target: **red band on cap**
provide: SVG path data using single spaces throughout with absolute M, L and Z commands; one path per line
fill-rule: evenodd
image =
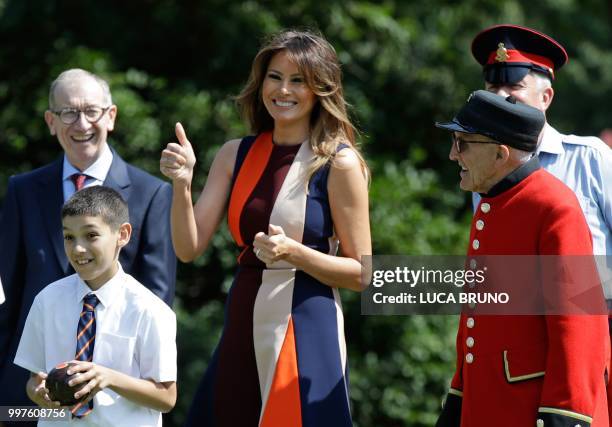
M 496 61 L 497 51 L 491 52 L 489 56 L 487 61 L 487 65 L 503 62 L 509 63 L 524 62 L 529 62 L 544 68 L 548 70 L 554 78 L 553 68 L 554 70 L 554 63 L 549 58 L 542 56 L 526 52 L 522 52 L 518 50 L 511 49 L 507 49 L 506 54 L 507 52 L 508 57 L 506 61 Z

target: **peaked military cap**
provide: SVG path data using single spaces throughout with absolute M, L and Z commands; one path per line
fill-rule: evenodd
M 563 66 L 568 60 L 568 56 L 563 46 L 549 36 L 529 28 L 515 25 L 502 24 L 490 27 L 477 34 L 472 43 L 471 50 L 474 57 L 483 67 L 484 78 L 488 82 L 494 84 L 512 84 L 522 80 L 527 73 L 531 70 L 542 73 L 554 80 L 554 72 Z
M 470 95 L 467 102 L 450 122 L 436 122 L 436 127 L 456 132 L 484 135 L 502 144 L 529 152 L 534 152 L 537 146 L 539 135 L 545 123 L 545 116 L 540 110 L 519 102 L 512 96 L 505 97 L 483 90 L 477 90 Z

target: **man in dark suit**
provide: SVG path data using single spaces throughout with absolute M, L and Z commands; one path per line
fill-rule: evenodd
M 72 69 L 62 73 L 50 86 L 49 107 L 44 116 L 51 134 L 57 137 L 64 151 L 63 155 L 55 161 L 36 170 L 11 177 L 0 220 L 0 275 L 7 301 L 0 306 L 0 405 L 32 405 L 23 391 L 29 375 L 27 371 L 12 363 L 28 311 L 36 294 L 49 284 L 72 273 L 63 248 L 63 237 L 60 213 L 63 203 L 83 186 L 104 185 L 117 190 L 128 203 L 133 233 L 130 242 L 121 252 L 119 259 L 125 271 L 132 275 L 168 304 L 172 304 L 175 288 L 176 260 L 171 241 L 169 217 L 172 194 L 171 186 L 124 161 L 107 143 L 107 134 L 113 130 L 117 112 L 107 83 L 99 77 L 84 70 Z

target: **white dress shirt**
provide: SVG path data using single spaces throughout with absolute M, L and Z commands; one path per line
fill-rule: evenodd
M 76 168 L 70 163 L 64 154 L 62 178 L 64 201 L 67 201 L 76 191 L 71 176 L 75 174 L 83 174 L 87 175 L 84 185 L 84 188 L 89 186 L 102 185 L 106 178 L 111 166 L 113 158 L 113 154 L 108 144 L 104 144 L 102 151 L 98 159 L 93 164 L 83 171 L 81 171 Z
M 96 333 L 93 362 L 134 377 L 162 382 L 176 381 L 177 374 L 176 327 L 175 313 L 160 299 L 129 275 L 124 273 L 120 266 L 118 273 L 94 293 L 100 301 L 95 310 L 96 320 Z M 41 371 L 48 373 L 55 366 L 63 362 L 73 360 L 75 355 L 77 326 L 85 295 L 92 292 L 76 273 L 49 285 L 36 296 L 27 318 L 14 363 L 34 373 Z M 97 393 L 94 398 L 94 409 L 89 415 L 81 419 L 76 418 L 63 421 L 39 421 L 39 426 L 59 427 L 67 425 L 110 426 L 162 426 L 161 412 L 134 403 L 108 388 Z

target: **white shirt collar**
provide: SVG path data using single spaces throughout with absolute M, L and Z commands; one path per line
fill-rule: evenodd
M 118 265 L 118 272 L 108 281 L 95 291 L 94 291 L 77 275 L 77 289 L 76 296 L 78 304 L 82 304 L 84 298 L 87 294 L 91 293 L 95 294 L 98 299 L 103 306 L 104 307 L 108 307 L 119 293 L 119 288 L 122 287 L 125 279 L 125 274 L 119 262 Z
M 542 134 L 542 138 L 538 146 L 537 151 L 538 155 L 541 152 L 556 154 L 561 154 L 565 151 L 563 147 L 562 140 L 562 135 L 555 129 L 547 123 L 545 123 Z
M 66 155 L 64 155 L 62 180 L 67 180 L 74 174 L 84 174 L 99 181 L 104 182 L 112 164 L 113 156 L 112 152 L 107 143 L 105 143 L 101 153 L 97 160 L 85 170 L 81 172 L 70 163 Z

